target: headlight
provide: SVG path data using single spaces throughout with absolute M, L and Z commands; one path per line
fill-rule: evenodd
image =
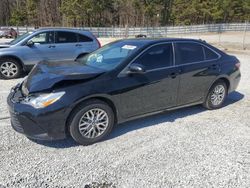
M 34 107 L 35 108 L 43 108 L 48 106 L 54 103 L 60 99 L 65 93 L 66 92 L 58 92 L 56 93 L 42 94 L 35 96 L 29 96 L 23 101 L 21 103 L 30 105 Z

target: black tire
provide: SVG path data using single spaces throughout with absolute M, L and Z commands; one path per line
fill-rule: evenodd
M 77 57 L 75 61 L 82 61 L 80 60 L 88 54 L 89 53 L 84 53 L 86 54 L 81 54 Z
M 69 119 L 69 132 L 72 138 L 78 143 L 82 145 L 89 145 L 98 142 L 108 135 L 109 135 L 113 128 L 114 124 L 114 113 L 112 109 L 109 105 L 104 102 L 100 100 L 90 100 L 83 103 L 75 109 Z M 93 138 L 86 138 L 88 137 L 82 135 L 79 129 L 79 125 L 80 121 L 85 113 L 92 109 L 100 109 L 106 112 L 106 113 L 108 117 L 108 124 L 106 128 L 102 134 Z
M 225 100 L 228 94 L 228 88 L 226 84 L 223 80 L 219 80 L 215 82 L 209 90 L 209 91 L 206 98 L 205 102 L 203 104 L 204 107 L 210 110 L 217 109 L 221 108 L 222 107 Z M 222 99 L 219 101 L 218 100 L 218 104 L 214 104 L 212 97 L 212 96 L 214 93 L 214 91 L 217 86 L 219 87 L 223 87 L 224 89 L 224 93 L 223 97 L 219 97 Z
M 18 63 L 20 62 L 12 58 L 1 58 L 0 61 L 0 77 L 4 79 L 10 79 L 19 78 L 22 73 L 22 67 L 20 63 Z M 8 77 L 8 73 L 4 72 L 4 68 L 2 67 L 5 67 L 6 63 L 10 63 L 14 65 L 15 69 L 16 68 L 14 72 L 16 73 L 14 74 L 10 74 Z

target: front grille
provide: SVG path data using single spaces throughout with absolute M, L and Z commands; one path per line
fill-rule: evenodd
M 11 123 L 14 129 L 18 132 L 24 133 L 22 132 L 24 131 L 22 126 L 23 125 L 21 125 L 19 120 L 16 114 L 12 113 L 11 114 Z

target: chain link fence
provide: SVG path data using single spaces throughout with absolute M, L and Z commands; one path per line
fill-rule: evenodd
M 163 37 L 169 37 L 188 38 L 201 39 L 216 45 L 221 46 L 227 46 L 235 48 L 246 49 L 250 49 L 250 23 L 247 22 L 243 23 L 217 24 L 197 25 L 185 26 L 153 27 L 117 27 L 79 27 L 74 29 L 83 29 L 91 31 L 97 37 L 102 39 L 103 44 L 109 43 L 111 41 L 121 38 L 134 37 L 137 35 L 145 35 L 148 37 L 158 38 Z M 18 27 L 12 26 L 12 28 L 16 29 L 20 35 L 24 33 L 36 29 L 33 27 Z M 11 28 L 11 26 L 8 27 L 4 26 L 0 26 L 0 29 Z
M 250 25 L 247 21 L 246 23 L 233 23 L 227 24 L 229 23 L 215 24 L 198 25 L 184 26 L 179 26 L 157 27 L 122 27 L 124 28 L 118 27 L 79 27 L 76 29 L 85 29 L 90 31 L 95 35 L 98 37 L 111 37 L 120 38 L 129 37 L 133 37 L 140 34 L 145 35 L 148 37 L 167 37 L 168 35 L 179 34 L 205 33 L 210 33 L 212 32 L 221 33 L 229 31 L 241 31 L 245 32 L 250 31 Z M 18 31 L 19 34 L 22 34 L 28 31 L 34 30 L 34 28 L 32 27 L 19 27 L 13 26 L 11 27 L 14 28 Z M 4 26 L 0 26 L 0 29 L 9 28 L 12 26 L 7 27 L 5 26 Z

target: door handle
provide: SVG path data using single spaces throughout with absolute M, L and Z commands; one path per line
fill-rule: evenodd
M 77 47 L 81 47 L 83 45 L 79 44 L 74 45 Z
M 55 48 L 55 46 L 53 45 L 51 45 L 47 48 Z

